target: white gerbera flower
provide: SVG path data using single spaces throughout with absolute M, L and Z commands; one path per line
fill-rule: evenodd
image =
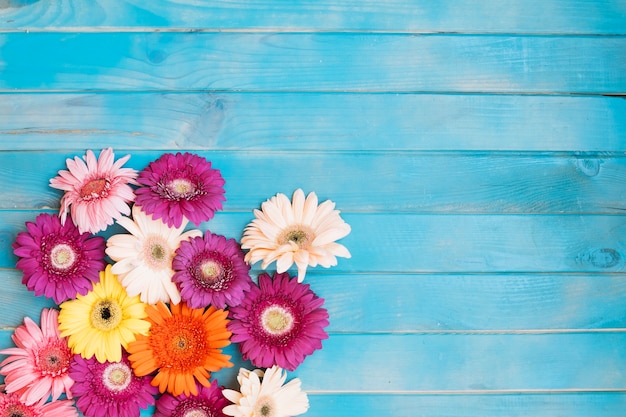
M 301 390 L 301 382 L 297 377 L 285 384 L 287 374 L 278 366 L 273 366 L 264 372 L 259 369 L 251 371 L 241 367 L 237 378 L 240 385 L 240 391 L 224 389 L 222 394 L 234 404 L 224 407 L 223 414 L 235 417 L 291 417 L 305 413 L 309 407 L 308 397 L 305 392 Z
M 174 272 L 172 268 L 172 262 L 176 250 L 182 241 L 197 236 L 202 236 L 202 232 L 196 229 L 183 233 L 188 221 L 184 220 L 179 228 L 169 227 L 159 219 L 154 220 L 146 214 L 137 206 L 133 206 L 132 211 L 133 220 L 126 216 L 116 221 L 130 233 L 113 235 L 107 241 L 106 253 L 116 262 L 112 267 L 112 273 L 117 275 L 121 283 L 125 288 L 130 297 L 139 295 L 142 302 L 149 304 L 155 304 L 159 301 L 166 303 L 178 304 L 181 299 L 179 291 L 172 279 Z
M 298 282 L 304 281 L 307 266 L 318 266 L 329 267 L 337 264 L 336 256 L 351 258 L 348 249 L 335 241 L 349 235 L 351 227 L 343 221 L 338 210 L 334 210 L 335 203 L 328 200 L 318 206 L 318 199 L 315 193 L 309 193 L 306 199 L 302 190 L 298 188 L 293 195 L 293 202 L 286 195 L 279 193 L 263 203 L 260 210 L 254 210 L 255 218 L 245 229 L 241 242 L 243 249 L 250 249 L 245 258 L 246 262 L 252 264 L 262 260 L 261 268 L 264 269 L 275 260 L 278 273 L 286 272 L 294 262 L 298 266 Z

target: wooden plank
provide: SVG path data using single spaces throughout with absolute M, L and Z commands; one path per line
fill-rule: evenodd
M 619 97 L 585 96 L 382 94 L 253 93 L 143 94 L 115 94 L 0 94 L 0 150 L 45 150 L 54 142 L 54 149 L 74 149 L 79 142 L 81 147 L 99 149 L 106 146 L 122 149 L 287 150 L 386 150 L 430 151 L 434 150 L 623 152 L 626 148 L 626 100 Z
M 323 348 L 307 358 L 290 376 L 301 378 L 307 390 L 329 392 L 333 391 L 375 393 L 413 392 L 426 394 L 443 391 L 487 393 L 510 390 L 529 391 L 596 390 L 626 389 L 626 377 L 622 371 L 626 363 L 626 333 L 581 334 L 522 335 L 470 335 L 456 334 L 434 335 L 343 335 L 333 334 L 323 342 Z M 239 366 L 251 366 L 238 357 L 236 346 L 230 345 L 224 352 L 234 355 L 235 367 L 216 372 L 213 376 L 226 386 L 232 386 Z M 0 346 L 10 346 L 10 330 L 0 330 Z
M 626 257 L 623 237 L 626 233 L 625 217 L 617 215 L 432 215 L 369 213 L 342 213 L 342 217 L 352 228 L 351 234 L 340 240 L 351 251 L 352 259 L 339 259 L 333 270 L 317 269 L 320 273 L 433 273 L 531 273 L 619 272 L 624 270 Z M 0 211 L 0 268 L 13 268 L 16 261 L 10 247 L 17 233 L 25 229 L 24 222 L 34 220 L 39 211 Z M 252 213 L 219 212 L 211 221 L 200 225 L 201 230 L 211 229 L 215 233 L 239 239 L 245 226 L 253 219 Z M 126 233 L 121 227 L 113 225 L 103 234 Z
M 396 332 L 419 333 L 472 332 L 476 333 L 499 332 L 521 333 L 570 332 L 585 329 L 605 331 L 616 328 L 626 328 L 626 305 L 622 302 L 626 296 L 626 279 L 615 274 L 563 275 L 439 275 L 321 274 L 317 271 L 311 271 L 305 280 L 319 296 L 325 299 L 324 305 L 331 317 L 327 331 L 333 333 L 375 333 Z M 0 272 L 3 289 L 0 295 L 0 328 L 18 326 L 26 316 L 55 305 L 52 301 L 43 297 L 34 297 L 21 282 L 21 271 L 3 268 Z M 259 272 L 256 267 L 251 274 L 255 280 Z M 385 306 L 376 309 L 371 306 Z
M 626 90 L 626 38 L 608 36 L 550 37 L 424 35 L 384 34 L 205 33 L 15 33 L 0 34 L 2 47 L 0 90 L 67 91 L 102 90 L 146 91 L 167 90 L 219 91 L 224 90 L 269 91 L 470 92 L 624 94 Z
M 612 417 L 620 415 L 626 405 L 626 395 L 622 393 L 598 393 L 544 394 L 522 395 L 517 394 L 487 395 L 444 395 L 394 394 L 320 394 L 308 392 L 310 407 L 306 413 L 307 417 L 343 417 L 347 415 L 391 415 L 395 417 L 499 417 L 503 416 L 512 417 L 540 416 L 545 417 L 561 417 L 565 415 L 569 417 Z M 140 414 L 146 417 L 153 415 L 154 407 Z M 306 391 L 306 381 L 303 381 L 303 386 Z
M 226 182 L 225 211 L 250 211 L 279 191 L 289 195 L 300 186 L 308 192 L 313 190 L 323 199 L 331 198 L 342 211 L 438 213 L 604 213 L 623 214 L 626 208 L 622 185 L 626 182 L 626 157 L 622 154 L 577 154 L 457 153 L 448 152 L 428 153 L 360 152 L 356 153 L 302 152 L 243 152 L 234 151 L 201 151 L 196 153 L 210 160 L 215 168 L 219 169 Z M 81 149 L 68 152 L 47 151 L 31 152 L 0 152 L 0 176 L 4 198 L 0 202 L 1 209 L 57 209 L 62 193 L 48 185 L 59 169 L 65 169 L 65 158 L 81 157 L 86 151 Z M 160 156 L 162 152 L 115 149 L 116 156 L 132 155 L 126 166 L 141 170 Z M 42 147 L 51 146 L 40 139 L 36 142 Z M 254 173 L 255 181 L 250 181 L 250 173 Z M 28 165 L 30 170 L 21 170 Z
M 296 0 L 286 3 L 279 0 L 252 0 L 244 2 L 224 0 L 201 3 L 195 2 L 163 1 L 146 3 L 126 0 L 113 0 L 78 3 L 68 0 L 42 1 L 9 1 L 11 7 L 0 10 L 4 29 L 69 28 L 131 28 L 156 27 L 166 31 L 178 28 L 197 29 L 266 29 L 295 31 L 302 30 L 342 30 L 431 32 L 542 33 L 576 33 L 623 34 L 626 26 L 626 11 L 622 2 L 615 0 L 588 1 L 580 0 L 501 0 L 440 0 L 436 2 L 425 0 L 388 0 L 384 2 L 375 1 Z

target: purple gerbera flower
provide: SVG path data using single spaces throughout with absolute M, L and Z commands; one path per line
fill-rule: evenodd
M 176 396 L 166 393 L 157 400 L 154 417 L 186 417 L 190 416 L 215 417 L 226 417 L 222 410 L 231 403 L 222 395 L 222 387 L 218 386 L 217 381 L 213 380 L 210 387 L 205 387 L 198 383 L 197 384 L 198 395 L 189 395 L 183 394 Z
M 98 362 L 95 358 L 85 359 L 79 355 L 74 355 L 70 364 L 70 377 L 75 381 L 71 391 L 78 399 L 76 403 L 79 410 L 87 417 L 115 416 L 120 417 L 138 417 L 142 409 L 155 404 L 155 396 L 158 392 L 158 388 L 151 385 L 151 376 L 139 377 L 134 374 L 125 351 L 120 362 Z
M 196 225 L 213 217 L 214 212 L 221 209 L 225 191 L 223 187 L 225 183 L 219 171 L 211 167 L 211 162 L 195 154 L 179 152 L 175 154 L 167 153 L 149 164 L 139 175 L 137 182 L 143 186 L 136 190 L 136 203 L 147 214 L 152 215 L 153 219 L 162 219 L 168 226 L 179 228 L 184 217 Z
M 329 337 L 324 329 L 329 323 L 327 310 L 321 307 L 324 301 L 313 292 L 308 284 L 299 283 L 287 273 L 275 273 L 273 280 L 268 274 L 264 273 L 259 276 L 259 285 L 251 287 L 240 304 L 230 310 L 232 320 L 227 327 L 233 334 L 230 340 L 234 343 L 241 342 L 239 346 L 244 360 L 250 360 L 254 366 L 267 368 L 274 365 L 292 371 L 309 355 L 322 347 L 321 341 Z
M 16 240 L 13 244 L 14 254 L 20 258 L 16 263 L 16 267 L 23 271 L 22 283 L 37 296 L 43 295 L 54 300 L 58 304 L 69 299 L 75 299 L 77 294 L 84 295 L 92 289 L 92 284 L 99 281 L 99 272 L 105 268 L 105 239 L 98 236 L 93 237 L 88 233 L 81 234 L 73 222 L 66 222 L 62 226 L 59 217 L 44 213 L 37 216 L 35 222 L 26 222 L 27 231 L 18 233 Z
M 194 237 L 187 241 L 182 241 L 173 259 L 172 268 L 175 272 L 171 280 L 179 287 L 182 300 L 188 303 L 191 308 L 202 308 L 210 304 L 219 309 L 238 305 L 244 297 L 244 291 L 249 289 L 252 281 L 249 275 L 250 266 L 244 261 L 244 255 L 238 243 L 233 239 L 227 239 L 223 236 L 206 231 L 203 237 Z

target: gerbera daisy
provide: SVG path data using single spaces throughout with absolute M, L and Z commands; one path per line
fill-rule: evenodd
M 65 339 L 61 339 L 58 327 L 58 311 L 53 309 L 42 309 L 40 318 L 41 328 L 29 317 L 24 317 L 24 324 L 16 328 L 12 337 L 16 347 L 0 350 L 0 354 L 9 355 L 0 365 L 0 374 L 5 376 L 5 388 L 7 392 L 20 394 L 22 400 L 25 404 L 30 405 L 40 401 L 46 401 L 51 395 L 51 400 L 56 400 L 63 394 L 72 399 L 71 389 L 73 382 L 68 373 L 70 359 L 72 355 Z
M 285 194 L 279 193 L 263 203 L 260 210 L 254 209 L 255 218 L 245 229 L 241 241 L 243 249 L 250 249 L 245 258 L 250 265 L 262 260 L 261 268 L 265 269 L 275 260 L 278 273 L 286 272 L 295 261 L 298 271 L 298 281 L 302 282 L 306 273 L 307 266 L 318 266 L 329 267 L 337 264 L 337 256 L 348 258 L 351 256 L 347 248 L 335 241 L 348 235 L 351 230 L 350 226 L 341 219 L 339 210 L 334 210 L 335 203 L 328 200 L 318 206 L 318 199 L 315 193 L 310 192 L 306 198 L 302 189 L 294 191 L 292 203 Z
M 135 195 L 129 184 L 136 184 L 137 171 L 130 168 L 122 168 L 123 164 L 131 157 L 128 155 L 114 162 L 114 154 L 111 147 L 103 150 L 97 160 L 92 150 L 87 150 L 83 158 L 86 163 L 78 157 L 66 160 L 67 170 L 60 170 L 58 176 L 50 180 L 51 187 L 65 191 L 61 201 L 60 213 L 61 223 L 65 223 L 68 211 L 70 211 L 72 220 L 78 227 L 81 233 L 86 232 L 95 233 L 104 230 L 123 214 L 127 216 L 130 212 L 129 203 L 135 200 Z
M 214 379 L 208 388 L 196 383 L 198 395 L 190 395 L 182 394 L 178 396 L 173 396 L 167 393 L 161 396 L 156 402 L 156 409 L 153 417 L 226 417 L 222 410 L 226 406 L 231 403 L 222 395 L 222 389 Z
M 237 305 L 243 297 L 244 290 L 248 290 L 252 281 L 248 273 L 250 268 L 244 260 L 244 255 L 238 243 L 233 239 L 227 239 L 223 236 L 206 231 L 203 237 L 195 237 L 187 241 L 181 242 L 172 263 L 175 273 L 171 280 L 180 288 L 181 297 L 191 308 L 200 308 L 211 304 L 218 308 Z
M 68 344 L 74 354 L 79 354 L 88 359 L 94 356 L 100 362 L 108 361 L 113 362 L 119 362 L 122 357 L 122 348 L 126 348 L 130 342 L 134 341 L 136 336 L 148 334 L 150 323 L 143 318 L 147 317 L 145 310 L 146 305 L 140 301 L 138 296 L 132 297 L 128 295 L 108 265 L 105 270 L 100 273 L 100 282 L 87 294 L 65 302 L 60 305 L 59 322 L 59 327 L 62 337 L 68 337 Z
M 200 230 L 192 230 L 182 233 L 188 222 L 184 220 L 177 229 L 169 227 L 159 219 L 154 220 L 142 211 L 135 205 L 132 209 L 133 219 L 125 217 L 118 219 L 118 223 L 131 234 L 118 234 L 110 237 L 107 241 L 106 254 L 116 261 L 112 268 L 112 272 L 116 274 L 130 296 L 139 295 L 142 302 L 154 304 L 158 301 L 177 303 L 181 300 L 179 290 L 172 281 L 173 272 L 172 262 L 176 250 L 181 242 L 191 237 L 203 235 Z
M 71 222 L 67 222 L 63 225 L 58 217 L 45 213 L 37 215 L 35 222 L 26 222 L 27 231 L 18 233 L 16 240 L 13 244 L 14 254 L 19 257 L 15 267 L 23 271 L 22 283 L 37 296 L 44 296 L 52 299 L 58 304 L 68 299 L 75 298 L 77 294 L 85 295 L 92 287 L 93 282 L 97 282 L 99 278 L 98 272 L 105 267 L 105 243 L 104 238 L 98 236 L 94 237 L 86 233 L 81 234 L 76 226 Z
M 158 393 L 157 389 L 150 384 L 151 377 L 139 377 L 134 375 L 126 354 L 123 353 L 121 361 L 100 363 L 93 358 L 85 359 L 78 355 L 74 355 L 70 368 L 70 376 L 76 381 L 72 391 L 78 397 L 76 404 L 79 410 L 87 417 L 111 416 L 126 417 L 139 417 L 141 409 L 145 409 L 149 406 L 155 404 L 154 396 Z
M 280 367 L 274 366 L 264 371 L 258 370 L 250 371 L 241 367 L 237 378 L 240 385 L 240 391 L 225 389 L 222 394 L 234 404 L 225 407 L 223 411 L 226 415 L 237 417 L 290 417 L 305 413 L 309 407 L 308 397 L 301 389 L 301 382 L 297 377 L 285 384 L 287 375 Z
M 210 219 L 214 216 L 214 212 L 221 209 L 225 191 L 223 187 L 225 182 L 219 170 L 213 169 L 209 161 L 195 154 L 179 152 L 175 154 L 167 153 L 149 164 L 139 175 L 137 181 L 142 186 L 136 190 L 136 204 L 141 206 L 142 210 L 157 219 L 163 219 L 169 226 L 180 227 L 184 217 L 197 226 L 202 222 Z
M 227 313 L 212 306 L 205 310 L 189 308 L 185 303 L 171 306 L 171 310 L 163 303 L 147 306 L 148 320 L 152 323 L 148 336 L 138 336 L 136 341 L 128 345 L 129 358 L 136 375 L 142 376 L 157 372 L 152 381 L 153 386 L 158 386 L 161 393 L 168 392 L 175 396 L 183 394 L 190 395 L 198 395 L 195 380 L 208 388 L 210 372 L 216 372 L 224 367 L 231 367 L 230 356 L 221 353 L 221 348 L 229 345 L 231 333 L 227 329 Z
M 311 291 L 308 284 L 299 283 L 287 273 L 276 273 L 273 280 L 266 273 L 259 275 L 258 286 L 253 285 L 239 305 L 230 309 L 232 319 L 227 328 L 234 333 L 231 340 L 235 343 L 240 342 L 239 346 L 244 360 L 250 359 L 253 365 L 259 367 L 268 367 L 275 364 L 290 371 L 295 369 L 306 357 L 322 347 L 321 340 L 329 338 L 324 329 L 329 323 L 327 310 L 322 307 L 324 300 Z
M 0 392 L 0 416 L 5 417 L 78 417 L 78 411 L 74 406 L 72 400 L 58 400 L 45 403 L 40 402 L 32 405 L 28 405 L 21 401 L 19 395 L 12 393 L 6 394 Z

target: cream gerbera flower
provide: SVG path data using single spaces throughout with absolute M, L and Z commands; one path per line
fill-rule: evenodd
M 175 253 L 181 242 L 192 237 L 202 236 L 202 232 L 196 229 L 183 233 L 188 221 L 183 219 L 179 228 L 168 227 L 161 219 L 154 220 L 137 206 L 133 206 L 132 211 L 133 220 L 126 217 L 121 218 L 117 222 L 131 234 L 118 234 L 110 237 L 107 241 L 106 253 L 116 262 L 112 268 L 112 272 L 116 274 L 130 296 L 140 295 L 140 300 L 148 304 L 155 304 L 159 301 L 166 303 L 178 304 L 181 299 L 180 293 L 172 278 L 175 272 L 172 268 L 172 263 Z
M 270 264 L 275 261 L 278 274 L 285 272 L 295 263 L 298 270 L 298 281 L 302 282 L 306 273 L 307 266 L 318 266 L 329 267 L 337 264 L 336 256 L 351 258 L 348 249 L 335 241 L 348 235 L 352 228 L 343 221 L 338 210 L 334 210 L 335 203 L 328 200 L 318 206 L 318 199 L 315 193 L 310 192 L 306 198 L 300 188 L 294 192 L 292 202 L 283 194 L 279 193 L 263 203 L 260 210 L 254 210 L 255 219 L 246 227 L 241 241 L 243 249 L 250 249 L 244 260 L 250 264 L 262 261 L 261 269 L 265 269 Z
M 279 366 L 273 366 L 264 372 L 259 369 L 251 371 L 241 367 L 237 379 L 240 385 L 240 391 L 227 389 L 223 390 L 223 395 L 234 404 L 224 407 L 223 413 L 230 416 L 239 417 L 290 417 L 305 413 L 309 407 L 308 395 L 301 389 L 301 382 L 297 377 L 285 384 L 287 375 Z
M 95 355 L 98 362 L 119 362 L 122 357 L 122 348 L 126 349 L 129 343 L 135 340 L 137 334 L 144 335 L 149 333 L 150 324 L 146 319 L 145 304 L 141 302 L 137 296 L 131 298 L 119 282 L 116 276 L 111 273 L 111 267 L 109 264 L 104 271 L 100 273 L 100 282 L 94 285 L 92 290 L 83 296 L 79 294 L 76 299 L 70 300 L 61 304 L 58 320 L 61 337 L 67 337 L 68 345 L 74 354 L 79 354 L 87 360 Z

